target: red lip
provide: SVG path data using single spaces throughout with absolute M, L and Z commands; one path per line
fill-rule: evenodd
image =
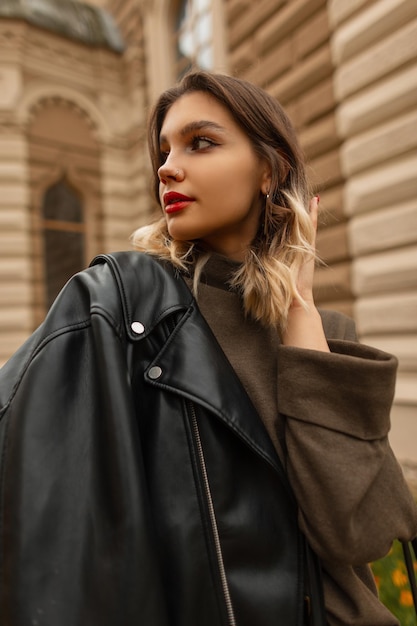
M 181 210 L 191 202 L 195 200 L 194 199 L 179 193 L 171 191 L 164 194 L 163 199 L 164 204 L 166 213 L 172 213 Z

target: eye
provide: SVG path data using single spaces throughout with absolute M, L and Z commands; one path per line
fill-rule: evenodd
M 206 137 L 202 136 L 195 136 L 191 139 L 189 147 L 190 151 L 196 151 L 205 150 L 217 145 L 215 141 Z
M 164 164 L 166 161 L 169 155 L 169 150 L 162 150 L 162 148 L 159 152 L 159 159 L 160 165 Z

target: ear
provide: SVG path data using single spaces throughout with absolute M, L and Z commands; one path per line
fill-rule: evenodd
M 270 192 L 272 176 L 271 175 L 271 168 L 269 164 L 265 162 L 264 161 L 263 165 L 261 177 L 261 185 L 260 189 L 263 195 L 267 195 Z

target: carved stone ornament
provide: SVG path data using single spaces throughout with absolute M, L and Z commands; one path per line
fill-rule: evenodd
M 5 18 L 22 19 L 30 23 L 68 38 L 77 40 L 91 46 L 108 48 L 117 52 L 122 52 L 124 48 L 124 43 L 112 16 L 106 11 L 99 7 L 94 7 L 75 0 L 0 0 L 0 19 Z

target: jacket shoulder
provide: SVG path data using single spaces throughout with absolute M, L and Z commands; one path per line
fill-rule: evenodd
M 95 317 L 105 318 L 112 328 L 115 335 L 136 341 L 145 337 L 165 314 L 174 309 L 188 307 L 192 299 L 191 294 L 184 282 L 175 276 L 175 270 L 168 264 L 161 264 L 158 260 L 140 252 L 128 251 L 98 256 L 92 262 L 90 267 L 74 275 L 61 290 L 42 323 L 1 369 L 0 382 L 0 417 L 29 365 L 47 344 L 59 337 L 74 331 L 88 331 Z M 131 329 L 133 321 L 140 321 L 145 330 L 140 336 Z
M 118 296 L 115 282 L 108 267 L 102 266 L 101 268 L 85 269 L 72 276 L 59 293 L 42 322 L 11 357 L 0 370 L 0 418 L 10 402 L 22 379 L 31 364 L 39 361 L 39 357 L 46 346 L 64 337 L 70 337 L 75 331 L 85 332 L 91 325 L 91 317 L 97 306 L 105 306 L 105 299 L 110 302 L 117 303 Z M 114 314 L 116 307 L 114 303 L 112 307 L 106 306 Z M 105 295 L 106 299 L 100 298 L 100 293 Z M 46 363 L 42 359 L 42 366 Z M 114 321 L 113 326 L 118 327 Z
M 180 277 L 179 273 L 169 262 L 158 259 L 148 254 L 135 251 L 126 251 L 97 256 L 92 262 L 91 267 L 106 265 L 109 269 L 117 285 L 126 332 L 131 339 L 137 339 L 136 335 L 131 330 L 131 326 L 134 321 L 140 321 L 144 328 L 143 337 L 147 335 L 163 317 L 178 310 L 188 308 L 192 303 L 194 299 L 184 280 Z

